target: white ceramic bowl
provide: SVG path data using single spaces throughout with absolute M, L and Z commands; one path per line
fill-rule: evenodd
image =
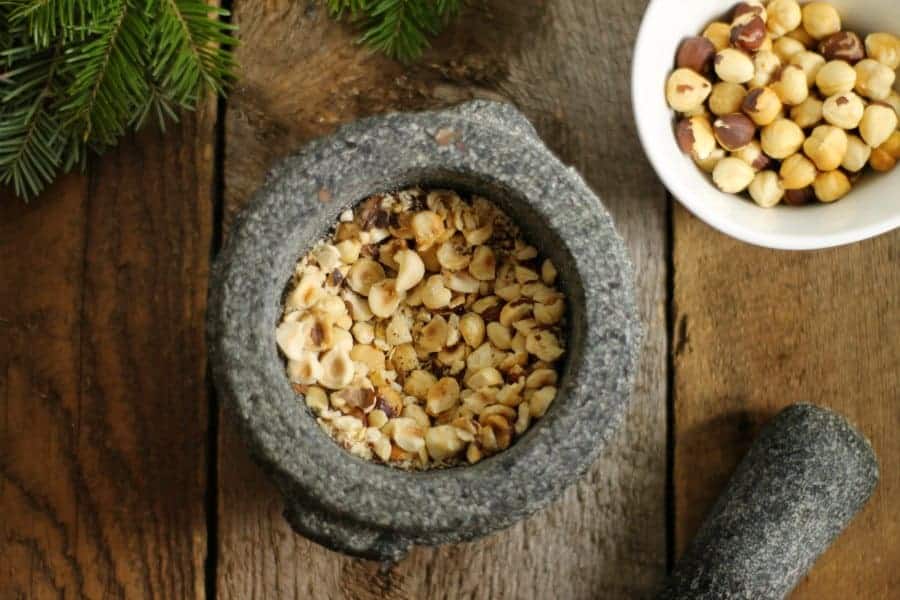
M 709 22 L 722 17 L 736 4 L 738 0 L 652 0 L 647 9 L 637 40 L 632 71 L 632 97 L 639 136 L 653 167 L 673 195 L 694 214 L 712 226 L 731 236 L 756 245 L 791 250 L 824 248 L 860 241 L 900 227 L 900 165 L 888 174 L 867 172 L 845 198 L 835 203 L 794 207 L 781 205 L 767 209 L 759 207 L 747 198 L 721 193 L 714 185 L 709 175 L 703 172 L 678 148 L 673 131 L 674 116 L 665 99 L 665 83 L 673 68 L 676 51 L 683 38 L 700 34 Z M 862 34 L 884 31 L 900 36 L 900 0 L 828 0 L 840 10 L 845 28 Z

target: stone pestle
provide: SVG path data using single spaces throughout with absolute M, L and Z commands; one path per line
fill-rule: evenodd
M 678 565 L 659 600 L 686 600 L 735 599 L 770 600 L 785 598 L 871 496 L 878 479 L 878 466 L 870 443 L 841 416 L 829 410 L 804 404 L 787 407 L 765 428 L 740 465 Z

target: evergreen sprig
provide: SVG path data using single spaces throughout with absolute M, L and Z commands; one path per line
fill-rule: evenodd
M 339 18 L 347 15 L 351 21 L 360 25 L 362 29 L 361 42 L 394 58 L 406 62 L 418 59 L 429 44 L 428 38 L 439 33 L 451 18 L 457 15 L 462 5 L 462 0 L 327 0 L 329 10 L 334 17 Z
M 231 49 L 237 42 L 231 33 L 235 28 L 221 19 L 229 13 L 199 0 L 0 0 L 0 184 L 11 186 L 17 195 L 26 199 L 37 194 L 59 174 L 84 163 L 89 150 L 100 151 L 115 145 L 123 134 L 139 127 L 153 114 L 162 127 L 167 120 L 177 120 L 178 110 L 193 110 L 206 92 L 223 93 L 233 80 L 235 65 Z

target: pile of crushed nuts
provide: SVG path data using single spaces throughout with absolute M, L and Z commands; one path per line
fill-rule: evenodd
M 900 61 L 900 39 L 890 33 L 872 33 L 863 40 L 856 32 L 843 30 L 839 12 L 825 1 L 800 4 L 795 0 L 772 0 L 765 5 L 757 0 L 737 3 L 728 22 L 715 21 L 699 36 L 685 39 L 677 52 L 676 66 L 667 83 L 666 95 L 670 106 L 681 115 L 675 129 L 680 150 L 691 155 L 698 166 L 710 174 L 721 191 L 738 194 L 748 190 L 752 199 L 762 207 L 836 201 L 844 197 L 867 166 L 880 173 L 892 170 L 900 158 L 900 96 L 893 88 Z
M 556 396 L 560 360 L 566 350 L 563 337 L 566 300 L 555 286 L 557 270 L 549 260 L 540 260 L 537 249 L 525 243 L 509 218 L 485 198 L 464 199 L 454 191 L 412 189 L 368 198 L 354 210 L 344 211 L 331 238 L 319 243 L 298 264 L 285 294 L 283 318 L 276 331 L 277 342 L 286 359 L 288 377 L 326 432 L 355 456 L 408 469 L 423 469 L 475 462 L 507 448 L 547 411 Z

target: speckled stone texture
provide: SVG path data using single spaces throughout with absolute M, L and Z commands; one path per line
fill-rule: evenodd
M 277 483 L 285 498 L 285 515 L 295 530 L 330 548 L 357 556 L 396 561 L 414 544 L 438 544 L 473 539 L 508 526 L 550 503 L 587 471 L 618 424 L 629 399 L 641 335 L 632 287 L 632 270 L 623 245 L 606 210 L 582 179 L 548 151 L 526 119 L 509 105 L 475 101 L 448 111 L 384 115 L 345 126 L 332 136 L 313 143 L 277 167 L 236 224 L 213 269 L 207 334 L 215 383 L 242 428 L 253 454 Z M 416 184 L 447 187 L 487 195 L 518 222 L 527 238 L 559 267 L 559 282 L 569 298 L 568 350 L 558 396 L 547 415 L 510 449 L 475 465 L 422 473 L 410 473 L 357 459 L 337 446 L 317 425 L 312 415 L 290 387 L 274 341 L 282 294 L 297 260 L 334 225 L 341 211 L 374 193 Z
M 661 600 L 745 599 L 750 600 L 784 599 L 814 563 L 868 500 L 878 481 L 878 466 L 870 443 L 852 428 L 844 418 L 828 410 L 808 405 L 794 405 L 784 410 L 768 425 L 742 462 L 678 566 Z

